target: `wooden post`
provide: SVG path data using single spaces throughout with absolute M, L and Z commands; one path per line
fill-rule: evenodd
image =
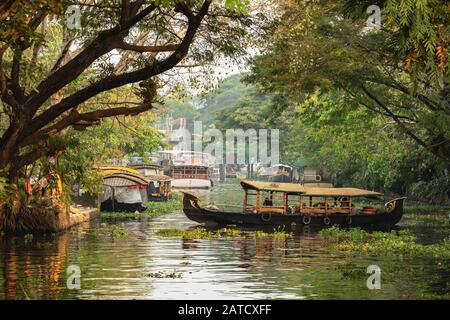
M 248 199 L 248 192 L 249 191 L 245 190 L 244 198 L 244 202 L 243 206 L 244 212 L 246 212 Z
M 285 192 L 283 192 L 283 210 L 285 214 L 287 211 L 287 193 Z
M 352 212 L 352 197 L 349 197 L 349 214 L 353 213 Z
M 256 194 L 256 204 L 255 206 L 258 213 L 260 210 L 260 191 L 257 191 Z

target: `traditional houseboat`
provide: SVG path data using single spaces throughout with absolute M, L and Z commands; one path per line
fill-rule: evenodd
M 237 212 L 222 210 L 217 206 L 201 207 L 197 196 L 183 192 L 183 211 L 190 220 L 209 225 L 226 225 L 230 224 L 245 225 L 282 225 L 289 227 L 294 224 L 298 226 L 305 225 L 325 226 L 336 225 L 343 227 L 379 225 L 396 225 L 403 216 L 403 205 L 405 198 L 399 198 L 388 201 L 383 208 L 367 207 L 356 208 L 354 198 L 379 198 L 382 194 L 372 191 L 354 188 L 328 188 L 306 187 L 298 184 L 248 181 L 243 180 L 241 184 L 244 191 L 244 199 L 243 208 Z
M 282 164 L 276 164 L 271 167 L 271 174 L 269 177 L 269 181 L 276 182 L 292 182 L 293 178 L 294 169 L 290 166 Z
M 147 180 L 148 184 L 148 201 L 166 201 L 172 197 L 172 178 L 168 176 L 163 174 L 163 167 L 159 165 L 155 164 L 137 164 L 130 166 L 136 170 Z
M 209 176 L 209 166 L 183 164 L 184 165 L 175 165 L 171 166 L 171 170 L 170 175 L 172 178 L 172 184 L 173 188 L 184 189 L 208 189 L 212 187 L 212 182 Z
M 142 211 L 146 209 L 146 204 L 148 201 L 148 193 L 147 195 L 148 181 L 141 176 L 124 171 L 104 175 L 103 180 L 103 187 L 104 185 L 103 195 L 100 207 L 100 211 L 123 212 L 121 211 L 127 212 Z

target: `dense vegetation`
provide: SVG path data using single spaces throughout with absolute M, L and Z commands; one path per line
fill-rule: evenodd
M 450 194 L 450 172 L 449 157 L 450 143 L 449 54 L 447 44 L 449 32 L 448 22 L 450 13 L 445 1 L 423 2 L 381 1 L 383 27 L 379 30 L 367 27 L 365 9 L 370 4 L 363 1 L 313 1 L 281 1 L 279 8 L 282 14 L 267 32 L 267 47 L 263 54 L 254 58 L 251 73 L 244 78 L 252 85 L 245 91 L 235 87 L 230 92 L 247 92 L 229 108 L 217 111 L 215 125 L 220 128 L 250 128 L 269 127 L 281 129 L 282 161 L 293 164 L 304 158 L 307 165 L 324 167 L 337 174 L 340 183 L 393 192 L 436 203 L 448 202 Z M 250 92 L 256 88 L 266 96 L 262 98 Z M 229 96 L 228 92 L 218 92 L 215 97 Z
M 254 59 L 252 73 L 247 79 L 262 86 L 263 91 L 275 94 L 272 117 L 277 120 L 288 119 L 292 130 L 287 155 L 306 156 L 310 163 L 322 165 L 337 173 L 345 182 L 353 182 L 367 187 L 390 190 L 438 202 L 445 201 L 450 195 L 450 91 L 448 38 L 450 30 L 448 24 L 450 14 L 447 1 L 379 1 L 382 12 L 382 26 L 381 30 L 367 27 L 365 11 L 371 1 L 283 1 L 280 6 L 283 13 L 268 34 L 269 44 L 265 53 Z

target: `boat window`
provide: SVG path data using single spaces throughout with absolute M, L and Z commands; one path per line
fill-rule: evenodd
M 267 191 L 263 191 L 262 193 L 261 191 L 261 198 L 260 196 L 262 206 L 265 207 L 284 207 L 284 193 L 282 192 Z

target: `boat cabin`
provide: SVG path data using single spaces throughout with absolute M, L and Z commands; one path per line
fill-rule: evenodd
M 366 197 L 370 198 L 382 196 L 376 192 L 355 188 L 329 188 L 307 187 L 298 184 L 250 181 L 241 181 L 241 185 L 245 191 L 243 208 L 245 213 L 264 213 L 266 212 L 284 214 L 345 214 L 368 213 L 376 213 L 376 208 L 366 207 L 358 211 L 353 202 L 353 198 L 358 197 Z
M 287 165 L 281 164 L 277 164 L 271 167 L 271 175 L 269 179 L 270 181 L 277 182 L 290 182 L 292 181 L 293 169 L 292 167 Z
M 171 167 L 171 177 L 174 179 L 198 179 L 209 180 L 209 167 L 207 166 L 191 165 L 177 165 Z
M 146 177 L 148 184 L 148 201 L 166 201 L 172 197 L 172 180 L 170 177 L 163 175 L 150 175 Z
M 100 207 L 101 211 L 126 212 L 142 211 L 146 209 L 146 205 L 148 201 L 147 189 L 148 187 L 147 180 L 141 176 L 126 172 L 117 172 L 103 176 L 103 187 L 104 185 L 103 195 Z

